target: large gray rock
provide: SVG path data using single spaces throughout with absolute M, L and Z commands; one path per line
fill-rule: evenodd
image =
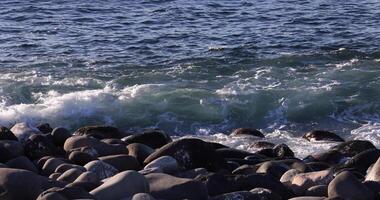
M 41 192 L 52 187 L 61 186 L 58 182 L 55 182 L 45 177 L 36 174 L 30 171 L 18 169 L 4 168 L 0 168 L 0 186 L 1 190 L 0 193 L 0 198 L 6 200 L 35 200 Z
M 118 171 L 135 170 L 139 170 L 143 167 L 141 165 L 137 160 L 137 159 L 132 156 L 131 156 L 124 154 L 121 154 L 117 155 L 111 155 L 107 156 L 99 157 L 99 160 L 103 161 L 111 165 L 117 169 Z
M 66 160 L 61 158 L 55 158 L 54 157 L 47 159 L 44 163 L 42 169 L 42 174 L 45 175 L 49 175 L 55 172 L 57 167 L 61 165 L 62 164 L 66 163 Z
M 155 168 L 157 167 L 161 169 L 165 173 L 170 174 L 177 173 L 175 172 L 179 171 L 179 166 L 177 162 L 173 157 L 169 156 L 164 156 L 160 157 L 147 164 L 144 169 Z
M 332 180 L 328 186 L 328 197 L 331 198 L 339 197 L 345 199 L 352 199 L 369 200 L 373 200 L 375 197 L 372 191 L 367 188 L 366 186 L 356 179 L 356 178 L 351 172 L 345 171 L 340 173 Z
M 350 140 L 352 141 L 347 141 L 335 146 L 330 149 L 338 151 L 344 155 L 350 157 L 352 157 L 364 151 L 371 149 L 376 149 L 376 148 L 370 141 L 362 140 Z
M 224 167 L 225 161 L 220 155 L 216 153 L 212 145 L 199 139 L 185 138 L 170 143 L 164 146 L 157 150 L 145 159 L 144 163 L 145 165 L 162 156 L 170 156 L 177 160 L 178 164 L 185 169 L 191 169 L 203 167 L 211 171 L 215 171 L 220 169 Z
M 94 172 L 101 180 L 107 178 L 111 177 L 118 173 L 118 170 L 111 165 L 99 160 L 95 160 L 88 163 L 84 166 L 87 170 L 87 171 Z
M 333 178 L 333 170 L 329 169 L 328 170 L 318 171 L 317 172 L 301 173 L 294 176 L 291 183 L 291 187 L 295 194 L 299 195 L 303 195 L 307 189 L 313 186 L 320 185 L 328 185 Z
M 150 130 L 145 130 L 143 133 L 131 135 L 124 138 L 122 140 L 128 144 L 137 143 L 143 144 L 148 146 L 154 149 L 159 148 L 171 142 L 172 140 L 169 135 L 164 132 L 164 131 L 157 129 L 148 129 Z
M 82 188 L 80 187 L 67 186 L 63 188 L 56 187 L 52 188 L 51 188 L 43 192 L 39 195 L 37 200 L 54 200 L 67 199 L 65 200 L 74 199 L 94 199 L 94 196 L 90 194 Z
M 304 139 L 308 139 L 307 140 L 312 142 L 317 141 L 331 141 L 340 142 L 344 142 L 344 141 L 341 137 L 334 133 L 328 131 L 320 130 L 314 130 L 310 132 L 309 132 L 304 135 L 303 136 Z
M 16 124 L 10 129 L 12 133 L 16 136 L 21 143 L 24 143 L 31 135 L 38 134 L 42 134 L 42 132 L 38 129 L 37 128 L 32 126 L 32 125 L 25 122 L 21 122 L 23 123 L 18 123 Z
M 138 193 L 145 193 L 149 192 L 149 184 L 144 176 L 135 171 L 125 171 L 120 173 L 119 173 L 110 178 L 104 183 L 90 192 L 92 194 L 96 197 L 97 200 L 109 200 L 120 199 L 130 197 Z
M 20 142 L 12 140 L 0 140 L 0 162 L 6 162 L 11 159 L 16 158 L 20 156 L 24 155 L 24 150 L 22 145 Z
M 17 137 L 6 127 L 2 126 L 0 126 L 0 140 L 11 140 L 18 141 Z
M 134 157 L 142 164 L 147 157 L 154 152 L 154 149 L 146 145 L 138 143 L 132 143 L 127 146 L 129 153 L 129 155 Z
M 134 197 L 124 198 L 120 200 L 157 200 L 149 194 L 145 193 L 139 193 L 134 195 L 132 196 Z
M 150 192 L 154 197 L 158 199 L 173 200 L 183 199 L 196 200 L 204 200 L 208 199 L 207 188 L 203 183 L 189 179 L 179 178 L 169 175 L 161 173 L 152 173 L 145 176 L 149 182 L 150 188 Z
M 37 174 L 39 173 L 38 169 L 36 167 L 29 159 L 24 156 L 19 156 L 21 157 L 18 157 L 8 161 L 6 164 L 8 167 L 18 169 L 22 169 L 31 171 Z
M 74 134 L 75 135 L 90 136 L 98 139 L 113 138 L 120 138 L 126 135 L 120 131 L 120 130 L 114 127 L 101 125 L 95 125 L 93 126 L 88 126 L 82 127 L 75 131 Z
M 70 169 L 66 171 L 62 174 L 55 180 L 60 181 L 61 181 L 70 183 L 77 179 L 77 178 L 84 172 L 80 170 L 75 168 L 71 168 L 73 169 Z
M 253 136 L 263 138 L 265 137 L 263 133 L 260 131 L 256 129 L 250 128 L 238 128 L 234 130 L 231 134 L 231 136 Z

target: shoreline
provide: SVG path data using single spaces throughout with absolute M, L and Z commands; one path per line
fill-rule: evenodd
M 49 124 L 43 124 L 33 127 L 25 123 L 18 123 L 11 127 L 0 127 L 0 150 L 3 156 L 0 171 L 0 187 L 6 189 L 0 193 L 10 199 L 76 199 L 80 198 L 91 199 L 128 199 L 137 200 L 154 199 L 175 200 L 182 199 L 213 200 L 242 199 L 291 199 L 295 200 L 332 199 L 375 199 L 380 197 L 380 150 L 369 141 L 359 140 L 346 141 L 334 133 L 321 130 L 315 130 L 305 134 L 301 139 L 312 142 L 328 142 L 330 146 L 324 151 L 318 151 L 301 158 L 296 156 L 292 148 L 283 143 L 276 144 L 263 140 L 266 135 L 256 129 L 244 128 L 235 129 L 229 136 L 225 136 L 224 141 L 236 139 L 248 140 L 252 152 L 227 146 L 222 143 L 195 136 L 173 137 L 158 129 L 149 129 L 141 133 L 127 134 L 114 127 L 108 126 L 87 126 L 80 128 L 73 133 L 62 127 L 51 128 Z M 24 193 L 19 193 L 19 188 L 26 188 Z

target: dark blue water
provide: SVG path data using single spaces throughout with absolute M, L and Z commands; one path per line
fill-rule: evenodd
M 374 0 L 355 1 L 351 0 L 340 1 L 314 0 L 213 1 L 175 0 L 124 1 L 112 0 L 77 1 L 69 0 L 30 1 L 2 0 L 0 6 L 0 124 L 9 125 L 19 121 L 46 122 L 74 129 L 85 124 L 110 124 L 125 129 L 139 129 L 147 127 L 159 127 L 173 134 L 208 134 L 216 132 L 227 132 L 236 127 L 256 127 L 268 132 L 284 130 L 296 135 L 313 128 L 321 128 L 336 131 L 345 138 L 360 135 L 378 140 L 380 134 L 377 130 L 380 120 L 380 1 Z

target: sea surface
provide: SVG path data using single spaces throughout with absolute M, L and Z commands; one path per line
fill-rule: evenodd
M 323 129 L 335 132 L 346 139 L 367 139 L 380 147 L 380 0 L 260 0 L 256 1 L 230 0 L 133 0 L 129 1 L 113 0 L 28 0 L 0 0 L 0 124 L 7 126 L 23 121 L 35 124 L 46 122 L 54 126 L 63 126 L 72 130 L 87 124 L 106 124 L 116 126 L 125 131 L 138 131 L 145 128 L 160 128 L 174 136 L 193 135 L 218 141 L 247 150 L 254 139 L 234 138 L 224 135 L 239 127 L 258 128 L 266 134 L 268 141 L 288 144 L 301 156 L 317 149 L 327 148 L 332 143 L 309 143 L 299 138 L 303 133 L 315 129 Z

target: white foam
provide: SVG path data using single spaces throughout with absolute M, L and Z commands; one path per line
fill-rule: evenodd
M 377 148 L 380 148 L 380 123 L 369 123 L 351 131 L 351 137 L 353 137 L 353 139 L 358 139 L 371 141 Z

